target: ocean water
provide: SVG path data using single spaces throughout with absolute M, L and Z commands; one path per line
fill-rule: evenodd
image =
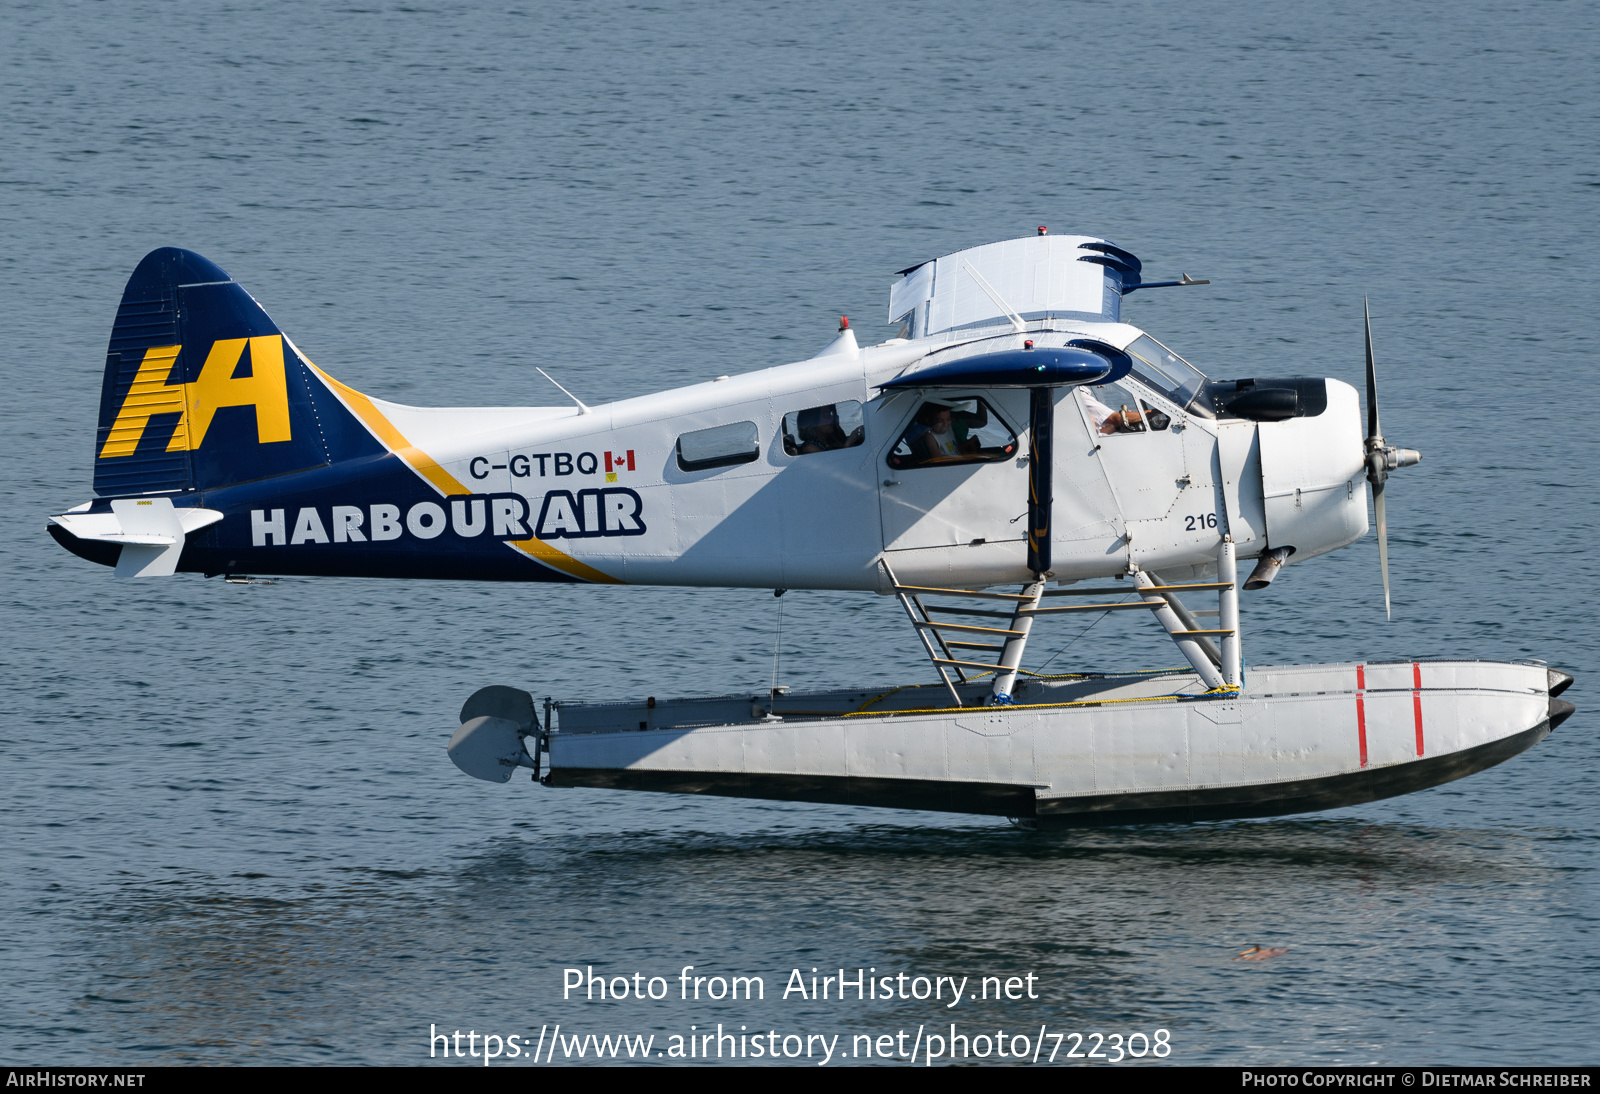
M 1015 3 L 494 5 L 26 4 L 0 5 L 1 454 L 0 594 L 0 1044 L 10 1063 L 432 1063 L 429 1029 L 537 1038 L 541 1030 L 668 1037 L 715 1028 L 789 1037 L 956 1033 L 1166 1035 L 1172 1063 L 1593 1063 L 1600 851 L 1593 682 L 1597 677 L 1596 310 L 1600 220 L 1596 20 L 1579 4 Z M 362 391 L 418 405 L 561 404 L 539 365 L 592 404 L 809 356 L 846 313 L 870 337 L 894 269 L 1041 225 L 1114 238 L 1158 273 L 1212 278 L 1209 288 L 1136 294 L 1126 315 L 1216 376 L 1303 373 L 1360 381 L 1362 296 L 1371 297 L 1386 436 L 1425 453 L 1389 490 L 1396 612 L 1384 621 L 1374 538 L 1297 568 L 1245 602 L 1246 655 L 1257 663 L 1407 656 L 1538 657 L 1575 674 L 1576 716 L 1525 756 L 1464 781 L 1387 802 L 1298 818 L 1040 836 L 990 818 L 481 784 L 459 774 L 443 753 L 462 698 L 487 682 L 573 699 L 719 693 L 769 685 L 778 618 L 770 592 L 309 580 L 243 587 L 197 577 L 122 584 L 49 540 L 45 516 L 87 499 L 103 350 L 124 280 L 149 248 L 177 244 L 207 254 L 247 286 L 316 363 Z M 916 681 L 929 675 L 892 600 L 797 591 L 784 599 L 780 681 L 795 687 Z M 964 1002 L 781 997 L 810 971 L 1032 979 L 1034 998 Z M 1073 668 L 1167 665 L 1171 648 L 1124 618 L 1035 640 Z M 664 979 L 667 999 L 562 999 L 565 969 Z M 681 1000 L 679 976 L 763 976 L 765 1000 Z M 1288 950 L 1259 964 L 1233 960 L 1251 944 Z

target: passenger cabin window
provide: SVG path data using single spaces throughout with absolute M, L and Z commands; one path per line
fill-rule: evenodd
M 701 471 L 756 461 L 760 454 L 758 429 L 754 422 L 744 421 L 686 433 L 680 436 L 677 443 L 677 463 L 682 471 Z
M 864 443 L 864 423 L 861 403 L 857 401 L 845 401 L 788 413 L 783 418 L 783 441 L 785 453 L 794 456 L 854 447 Z
M 1112 383 L 1080 389 L 1081 400 L 1094 429 L 1100 435 L 1153 432 L 1168 429 L 1171 423 L 1170 417 L 1144 397 L 1122 384 Z
M 900 437 L 887 458 L 889 467 L 900 469 L 1004 460 L 1018 454 L 1017 436 L 981 398 L 973 398 L 928 399 L 919 406 L 911 424 Z

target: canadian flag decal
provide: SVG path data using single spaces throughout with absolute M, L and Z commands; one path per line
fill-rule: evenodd
M 604 471 L 608 473 L 625 469 L 631 471 L 636 470 L 634 450 L 628 450 L 624 453 L 614 453 L 607 451 L 604 455 Z

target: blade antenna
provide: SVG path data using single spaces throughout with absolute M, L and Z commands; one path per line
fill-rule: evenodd
M 576 405 L 580 415 L 592 413 L 592 409 L 585 404 L 563 386 L 556 381 L 543 369 L 536 366 L 536 371 L 538 371 L 550 382 L 570 398 L 571 398 Z

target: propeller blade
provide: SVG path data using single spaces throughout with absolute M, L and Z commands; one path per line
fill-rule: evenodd
M 1368 438 L 1381 437 L 1377 399 L 1377 387 L 1370 318 L 1370 303 L 1364 298 L 1366 369 L 1366 377 L 1368 420 Z
M 1385 602 L 1386 618 L 1392 620 L 1386 517 L 1385 491 L 1383 481 L 1372 485 L 1376 525 Z

